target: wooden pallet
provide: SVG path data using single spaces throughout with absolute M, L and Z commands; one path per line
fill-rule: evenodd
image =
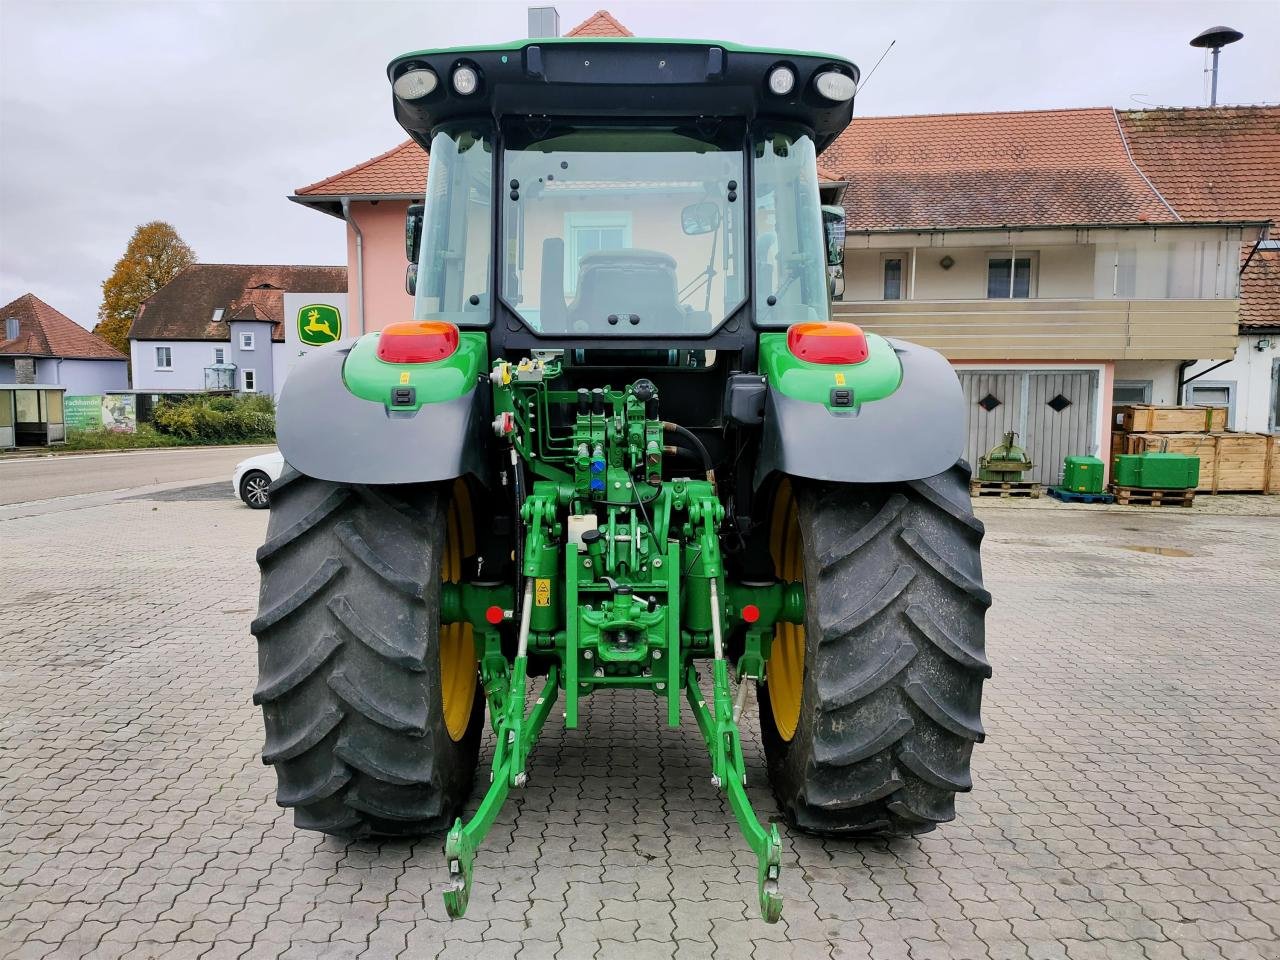
M 972 497 L 994 496 L 1005 497 L 1023 497 L 1038 498 L 1041 493 L 1041 488 L 1039 483 L 1031 481 L 992 481 L 972 480 L 970 486 L 970 493 Z
M 1109 488 L 1115 499 L 1115 503 L 1122 505 L 1174 506 L 1193 507 L 1195 490 L 1166 490 L 1126 487 L 1113 484 Z
M 1085 503 L 1090 504 L 1095 503 L 1110 504 L 1115 500 L 1114 495 L 1110 493 L 1098 493 L 1073 491 L 1059 487 L 1048 487 L 1047 491 L 1050 496 L 1063 502 L 1074 503 Z

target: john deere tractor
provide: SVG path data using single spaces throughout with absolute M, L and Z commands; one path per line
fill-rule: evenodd
M 970 750 L 982 737 L 983 621 L 988 602 L 978 555 L 983 529 L 970 510 L 961 388 L 939 354 L 832 319 L 827 268 L 843 254 L 825 235 L 815 158 L 849 123 L 858 70 L 842 57 L 710 42 L 542 39 L 479 49 L 419 51 L 393 60 L 388 70 L 396 119 L 430 155 L 425 203 L 409 208 L 406 238 L 414 316 L 370 317 L 376 331 L 314 351 L 292 371 L 278 406 L 278 437 L 288 468 L 275 486 L 261 569 L 258 690 L 279 797 L 300 827 L 348 837 L 444 832 L 450 915 L 466 910 L 476 854 L 510 792 L 529 782 L 529 758 L 548 720 L 574 729 L 598 699 L 620 689 L 656 698 L 669 726 L 695 722 L 709 754 L 709 772 L 757 858 L 760 913 L 778 919 L 779 826 L 761 822 L 748 797 L 740 727 L 754 691 L 770 784 L 785 824 L 803 832 L 851 837 L 917 835 L 953 818 L 955 793 L 970 790 Z M 487 793 L 467 811 L 487 710 L 495 746 Z

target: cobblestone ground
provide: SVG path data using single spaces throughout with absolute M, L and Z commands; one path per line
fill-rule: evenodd
M 446 921 L 439 837 L 412 843 L 343 843 L 298 831 L 272 800 L 272 772 L 259 763 L 260 720 L 250 701 L 256 658 L 248 631 L 257 589 L 252 557 L 266 518 L 206 489 L 149 498 L 97 497 L 0 512 L 0 957 L 647 958 L 1125 958 L 1280 957 L 1280 519 L 1182 510 L 1102 512 L 981 507 L 989 528 L 985 570 L 996 601 L 989 620 L 988 742 L 976 752 L 975 791 L 960 800 L 958 821 L 916 841 L 852 844 L 785 835 L 784 920 L 773 927 L 754 919 L 754 864 L 712 789 L 696 729 L 666 730 L 651 699 L 599 696 L 574 734 L 549 728 L 532 761 L 532 784 L 513 802 L 481 851 L 469 917 Z M 758 809 L 772 812 L 758 737 L 745 741 Z M 1188 557 L 1127 549 L 1154 546 L 1189 551 Z

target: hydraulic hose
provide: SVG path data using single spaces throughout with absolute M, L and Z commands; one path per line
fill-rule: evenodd
M 714 484 L 715 480 L 713 462 L 707 449 L 700 439 L 688 429 L 678 424 L 667 421 L 662 421 L 663 430 L 677 434 L 688 442 L 697 452 L 704 466 L 707 480 Z
M 662 451 L 664 455 L 672 457 L 680 457 L 691 460 L 703 461 L 701 455 L 696 451 L 688 447 L 668 443 L 663 446 Z

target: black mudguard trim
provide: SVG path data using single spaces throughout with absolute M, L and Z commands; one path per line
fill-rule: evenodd
M 923 479 L 948 470 L 963 455 L 966 433 L 964 400 L 958 377 L 948 361 L 935 351 L 902 341 L 890 340 L 902 363 L 903 379 L 897 391 L 887 398 L 863 404 L 857 411 L 831 411 L 821 404 L 789 398 L 771 385 L 767 394 L 761 448 L 754 480 L 758 489 L 773 472 L 811 479 L 855 483 L 882 483 Z
M 424 405 L 416 412 L 389 412 L 384 406 L 352 395 L 343 383 L 342 366 L 355 340 L 346 340 L 312 352 L 298 361 L 288 376 L 277 406 L 276 425 L 277 443 L 286 461 L 302 474 L 326 481 L 367 484 L 419 483 L 446 480 L 471 474 L 487 485 L 489 468 L 486 456 L 487 403 L 484 392 L 474 388 L 455 400 Z

